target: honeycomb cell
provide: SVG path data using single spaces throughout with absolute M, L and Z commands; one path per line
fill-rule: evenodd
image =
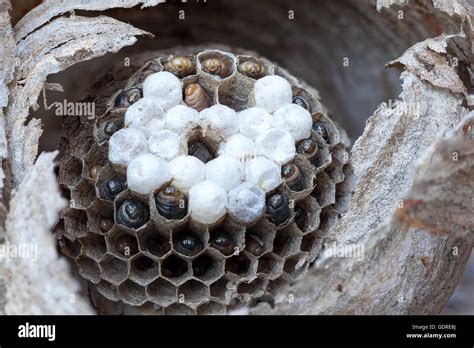
M 97 126 L 96 133 L 98 138 L 102 141 L 108 140 L 112 134 L 124 127 L 124 118 L 122 113 L 113 113 L 109 112 L 109 113 L 103 116 L 100 120 Z
M 312 194 L 316 199 L 319 205 L 323 208 L 327 207 L 335 203 L 336 199 L 336 188 L 334 183 L 330 177 L 324 172 L 322 172 L 317 175 L 316 180 L 316 186 Z
M 267 287 L 267 292 L 273 296 L 274 296 L 276 300 L 281 300 L 282 298 L 283 297 L 287 295 L 290 284 L 290 282 L 284 277 L 282 276 L 274 280 L 270 281 Z
M 227 221 L 221 225 L 211 231 L 210 232 L 209 242 L 209 246 L 213 249 L 219 252 L 219 254 L 229 257 L 239 252 L 243 248 L 245 231 L 242 227 L 236 226 L 231 223 Z
M 80 253 L 81 249 L 81 245 L 78 240 L 72 241 L 69 239 L 65 237 L 64 237 L 59 240 L 59 244 L 62 252 L 66 255 L 72 258 L 76 258 Z
M 119 315 L 123 314 L 123 304 L 120 302 L 115 302 L 117 301 L 110 300 L 103 296 L 98 292 L 96 288 L 90 286 L 90 292 L 92 301 L 97 310 L 100 315 Z
M 165 315 L 194 315 L 196 314 L 195 310 L 184 304 L 179 303 L 175 303 L 171 305 L 167 307 L 166 307 L 164 311 Z
M 254 257 L 248 252 L 244 251 L 239 254 L 228 259 L 226 262 L 225 268 L 226 272 L 230 272 L 243 279 L 251 277 L 255 273 L 256 269 L 256 261 Z
M 75 208 L 88 208 L 96 198 L 95 187 L 90 181 L 86 180 L 79 181 L 79 183 L 71 193 L 71 206 Z
M 84 158 L 84 166 L 82 176 L 90 179 L 94 181 L 97 180 L 101 170 L 108 162 L 108 148 L 107 143 L 103 145 L 94 145 L 92 148 Z
M 197 305 L 202 303 L 206 301 L 210 295 L 208 286 L 205 285 L 199 281 L 194 280 L 190 280 L 178 287 L 178 299 L 180 302 L 192 305 Z
M 191 275 L 191 271 L 187 262 L 181 258 L 175 255 L 169 255 L 161 264 L 161 271 L 162 275 L 170 280 L 175 284 L 178 284 Z
M 275 231 L 269 231 L 264 229 L 259 226 L 257 226 L 250 229 L 246 232 L 245 239 L 245 250 L 258 257 L 263 254 L 271 250 L 273 244 L 273 240 L 275 237 Z
M 300 250 L 306 252 L 311 253 L 309 254 L 313 253 L 316 248 L 319 248 L 317 235 L 316 232 L 314 232 L 304 236 L 302 240 Z
M 152 255 L 160 258 L 167 254 L 171 249 L 170 237 L 165 235 L 167 233 L 162 233 L 152 229 L 151 230 L 145 231 L 139 235 L 138 240 L 139 238 L 139 244 L 140 250 L 149 252 Z
M 91 204 L 87 210 L 87 215 L 88 219 L 87 224 L 88 229 L 90 232 L 102 235 L 110 231 L 114 224 L 113 217 L 113 206 L 112 202 L 104 201 L 97 199 Z
M 100 280 L 100 271 L 97 262 L 90 258 L 84 255 L 80 255 L 76 260 L 76 262 L 79 268 L 79 272 L 81 276 L 82 276 L 90 281 L 95 284 L 99 282 Z
M 77 158 L 84 158 L 85 156 L 91 149 L 94 144 L 94 140 L 92 134 L 93 134 L 93 130 L 91 126 L 87 124 L 82 124 L 77 132 L 74 137 L 71 138 L 71 155 Z
M 216 255 L 212 255 L 211 252 L 208 252 L 195 259 L 192 263 L 193 276 L 198 279 L 207 284 L 208 284 L 220 278 L 224 273 L 224 260 Z
M 227 302 L 228 295 L 229 291 L 228 286 L 231 282 L 225 277 L 223 277 L 218 280 L 212 284 L 210 286 L 210 291 L 211 297 L 212 297 L 222 302 Z
M 147 286 L 146 291 L 149 299 L 153 302 L 158 304 L 162 306 L 168 306 L 177 301 L 177 291 L 176 287 L 164 279 L 160 278 L 155 280 Z
M 226 314 L 226 306 L 220 303 L 212 301 L 209 301 L 209 302 L 202 304 L 197 308 L 196 313 L 199 315 L 221 315 Z
M 144 287 L 130 280 L 126 280 L 118 286 L 118 293 L 121 297 L 121 298 L 124 303 L 136 306 L 144 304 L 147 300 L 147 298 Z
M 78 239 L 82 246 L 81 250 L 83 254 L 88 256 L 97 261 L 100 261 L 107 251 L 105 239 L 103 236 L 92 234 L 88 234 L 88 237 Z
M 140 306 L 124 306 L 124 314 L 127 315 L 159 315 L 164 314 L 164 310 L 163 307 L 157 304 L 151 302 L 147 302 Z
M 117 292 L 117 286 L 103 279 L 97 284 L 97 291 L 103 296 L 109 300 L 113 301 L 117 301 L 120 299 Z
M 321 209 L 314 197 L 308 196 L 303 200 L 296 203 L 294 208 L 295 214 L 294 220 L 296 224 L 300 231 L 307 233 L 313 232 L 319 227 L 320 223 L 320 217 Z
M 185 256 L 194 256 L 198 254 L 203 250 L 206 243 L 206 239 L 204 235 L 200 233 L 185 229 L 185 230 L 173 233 L 173 249 L 178 253 Z
M 81 178 L 82 168 L 82 162 L 78 159 L 70 157 L 63 163 L 62 163 L 59 170 L 58 179 L 59 184 L 71 187 L 76 185 L 80 182 Z
M 118 256 L 124 258 L 129 258 L 133 256 L 138 253 L 138 242 L 136 237 L 132 234 L 117 227 L 115 227 L 110 233 L 107 239 L 108 250 Z
M 225 89 L 222 85 L 218 87 L 218 99 L 220 104 L 227 106 L 233 109 L 237 112 L 247 109 L 249 102 L 249 95 L 245 91 L 253 89 L 254 81 L 248 78 L 242 77 L 244 76 L 240 76 L 236 79 L 225 85 Z
M 293 280 L 298 280 L 301 275 L 305 273 L 309 265 L 309 263 L 307 259 L 307 253 L 302 252 L 289 258 L 285 261 L 284 268 L 284 272 L 291 276 Z
M 299 251 L 299 247 L 301 244 L 302 235 L 300 231 L 294 226 L 290 226 L 282 230 L 278 231 L 275 237 L 273 245 L 273 253 L 279 256 L 284 258 L 293 254 Z
M 150 213 L 147 198 L 129 191 L 124 191 L 116 197 L 114 202 L 115 208 L 115 222 L 126 229 L 139 231 L 145 229 L 150 223 Z
M 331 161 L 330 153 L 329 148 L 326 142 L 319 136 L 313 131 L 312 132 L 311 139 L 315 140 L 318 144 L 318 150 L 316 154 L 313 158 L 309 159 L 316 168 L 316 172 L 318 173 L 326 169 L 330 165 Z
M 141 285 L 145 286 L 155 279 L 159 276 L 159 266 L 157 262 L 146 256 L 142 254 L 138 254 L 131 260 L 131 264 L 130 279 Z
M 125 280 L 128 276 L 128 263 L 125 261 L 116 257 L 116 256 L 110 254 L 106 255 L 100 263 L 101 278 L 109 282 L 114 285 L 118 285 Z
M 281 275 L 283 268 L 284 263 L 283 259 L 273 253 L 268 253 L 259 258 L 257 272 L 259 275 L 267 277 L 272 280 L 276 278 Z
M 207 50 L 209 51 L 202 52 L 197 55 L 198 65 L 198 70 L 202 71 L 207 75 L 215 79 L 221 79 L 226 78 L 230 76 L 235 73 L 236 69 L 236 58 L 232 55 L 221 51 L 215 50 Z
M 81 210 L 71 209 L 67 209 L 63 216 L 64 226 L 65 232 L 65 236 L 74 241 L 77 238 L 81 238 L 87 236 L 88 233 L 87 228 L 87 215 L 85 211 Z
M 263 295 L 264 293 L 265 286 L 266 282 L 263 278 L 256 278 L 256 279 L 250 282 L 244 282 L 240 283 L 238 287 L 237 292 L 242 295 L 248 295 L 252 298 L 255 298 Z
M 126 189 L 126 175 L 114 170 L 110 164 L 103 167 L 97 179 L 96 188 L 98 195 L 101 199 L 109 201 L 113 201 L 115 197 Z

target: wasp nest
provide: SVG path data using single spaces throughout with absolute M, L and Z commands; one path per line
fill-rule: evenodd
M 194 54 L 189 51 L 155 55 L 124 81 L 113 80 L 97 94 L 96 105 L 101 115 L 93 120 L 70 118 L 65 121 L 58 181 L 71 200 L 71 206 L 63 214 L 57 230 L 63 252 L 74 259 L 82 276 L 88 280 L 96 306 L 104 313 L 214 314 L 264 299 L 271 300 L 284 292 L 288 285 L 302 277 L 319 252 L 321 236 L 333 227 L 340 211 L 338 203 L 343 195 L 344 166 L 347 162 L 347 154 L 336 126 L 328 117 L 313 90 L 268 60 L 250 55 L 236 55 L 218 50 L 207 50 Z

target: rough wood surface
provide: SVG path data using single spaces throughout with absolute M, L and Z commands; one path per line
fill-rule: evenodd
M 1 269 L 2 275 L 7 279 L 6 292 L 6 304 L 4 310 L 5 314 L 92 314 L 89 302 L 85 299 L 78 296 L 79 284 L 71 278 L 69 266 L 66 260 L 58 255 L 55 241 L 51 234 L 51 229 L 57 220 L 59 210 L 66 206 L 66 201 L 62 198 L 56 183 L 56 178 L 53 171 L 53 162 L 57 153 L 43 153 L 38 158 L 32 169 L 18 188 L 10 204 L 10 210 L 6 221 L 7 233 L 6 242 L 8 246 L 24 247 L 24 251 L 29 246 L 31 251 L 29 255 L 25 253 L 20 257 L 9 257 L 4 260 Z

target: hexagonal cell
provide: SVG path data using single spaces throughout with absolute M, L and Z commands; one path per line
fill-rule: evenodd
M 320 172 L 315 179 L 316 183 L 315 189 L 313 191 L 312 196 L 314 196 L 321 207 L 324 208 L 335 203 L 336 199 L 336 187 L 334 181 L 324 172 Z
M 343 165 L 336 159 L 334 157 L 332 162 L 325 171 L 335 184 L 338 184 L 344 181 L 345 176 L 343 170 Z
M 106 254 L 107 250 L 105 239 L 103 236 L 92 234 L 87 234 L 89 236 L 78 239 L 82 246 L 82 253 L 92 258 L 97 261 L 101 260 L 101 258 Z
M 101 234 L 105 234 L 113 227 L 114 221 L 113 205 L 112 202 L 95 199 L 87 211 L 88 221 L 87 225 L 89 231 L 94 233 Z
M 100 263 L 101 277 L 112 284 L 118 285 L 128 277 L 128 264 L 127 262 L 116 257 L 110 254 L 105 256 L 103 260 Z
M 120 129 L 124 127 L 124 122 L 123 113 L 111 112 L 104 115 L 99 121 L 96 130 L 96 134 L 98 138 L 102 141 L 109 139 L 111 135 Z
M 171 280 L 176 284 L 181 282 L 192 273 L 186 261 L 175 255 L 169 255 L 161 264 L 161 272 L 163 276 Z
M 136 254 L 139 252 L 137 238 L 132 234 L 128 232 L 124 231 L 117 227 L 114 227 L 111 231 L 107 239 L 108 250 L 113 253 L 123 258 L 129 258 Z
M 148 284 L 159 276 L 159 266 L 157 262 L 146 256 L 140 253 L 131 260 L 131 268 L 130 279 L 134 280 L 137 283 L 144 286 L 148 285 Z
M 93 283 L 98 283 L 100 280 L 100 271 L 97 262 L 88 257 L 84 255 L 80 255 L 76 260 L 76 262 L 79 268 L 79 273 L 85 278 L 89 280 Z
M 263 275 L 269 279 L 273 280 L 280 276 L 283 270 L 283 266 L 284 262 L 281 258 L 273 253 L 269 253 L 264 255 L 260 258 L 258 262 L 257 273 Z
M 178 288 L 178 300 L 183 303 L 195 305 L 199 304 L 207 300 L 210 294 L 208 286 L 207 286 L 200 282 L 195 280 L 189 280 Z
M 82 168 L 82 162 L 78 159 L 71 157 L 65 161 L 60 167 L 58 176 L 58 180 L 59 184 L 69 186 L 74 186 L 81 180 Z
M 89 289 L 92 301 L 97 310 L 100 315 L 119 315 L 123 314 L 123 303 L 114 301 L 108 299 L 100 294 L 95 287 L 91 286 L 90 285 Z
M 228 257 L 239 252 L 243 248 L 244 242 L 245 229 L 240 226 L 236 225 L 227 218 L 221 225 L 214 229 L 210 231 L 209 246 L 217 251 L 221 254 Z
M 198 69 L 214 79 L 218 80 L 226 78 L 232 75 L 236 70 L 236 58 L 231 54 L 216 50 L 208 50 L 197 55 L 198 65 Z M 216 61 L 222 63 L 222 67 L 214 62 Z
M 269 282 L 267 289 L 268 293 L 275 297 L 276 300 L 280 300 L 286 296 L 290 285 L 289 281 L 284 277 L 281 277 Z
M 294 226 L 290 226 L 286 228 L 277 232 L 273 244 L 273 252 L 279 256 L 284 258 L 295 253 L 299 251 L 299 247 L 301 243 L 302 235 L 300 231 Z
M 222 304 L 212 301 L 210 301 L 210 302 L 202 304 L 197 308 L 196 313 L 199 315 L 222 315 L 226 314 L 226 306 Z
M 285 272 L 289 275 L 295 280 L 296 280 L 305 273 L 309 265 L 309 261 L 307 259 L 307 253 L 302 252 L 298 254 L 289 258 L 285 261 L 284 268 L 284 272 Z
M 160 278 L 154 281 L 147 286 L 146 292 L 150 300 L 158 304 L 163 306 L 167 306 L 177 301 L 177 291 L 176 287 L 164 279 Z
M 94 143 L 93 134 L 93 130 L 91 126 L 87 124 L 82 124 L 79 129 L 77 133 L 71 140 L 71 155 L 77 158 L 83 158 L 89 152 L 92 147 Z
M 140 250 L 149 252 L 151 254 L 157 257 L 162 257 L 168 253 L 171 248 L 170 237 L 165 235 L 165 233 L 161 233 L 155 230 L 148 230 L 140 233 L 138 237 Z
M 111 165 L 106 165 L 100 172 L 97 181 L 96 185 L 97 191 L 101 199 L 109 201 L 113 201 L 116 196 L 121 192 L 126 191 L 126 175 L 115 170 L 113 168 Z
M 70 157 L 70 150 L 69 143 L 69 139 L 64 137 L 60 137 L 58 144 L 57 151 L 58 149 L 58 157 L 56 157 L 62 161 L 63 161 L 67 158 Z M 58 172 L 55 174 L 58 175 L 59 171 L 59 169 L 58 167 Z
M 98 145 L 96 143 L 84 158 L 84 162 L 85 164 L 83 169 L 82 176 L 89 178 L 94 181 L 97 180 L 101 169 L 108 163 L 108 144 Z
M 307 196 L 305 199 L 296 203 L 294 208 L 295 214 L 294 222 L 301 231 L 305 233 L 314 231 L 319 227 L 320 221 L 320 217 L 321 209 L 315 198 L 312 196 Z
M 229 289 L 228 290 L 228 285 L 231 281 L 225 277 L 223 277 L 218 280 L 212 284 L 210 286 L 210 291 L 211 297 L 215 298 L 220 301 L 225 302 L 227 302 L 227 296 Z
M 194 256 L 200 253 L 204 248 L 207 243 L 206 238 L 204 234 L 197 231 L 193 231 L 187 228 L 181 231 L 173 232 L 172 235 L 173 245 L 173 249 L 180 254 L 186 256 Z
M 254 257 L 248 252 L 244 251 L 237 255 L 227 259 L 225 267 L 226 272 L 232 273 L 242 278 L 250 277 L 255 273 L 256 269 L 256 261 Z
M 130 280 L 127 280 L 120 284 L 118 288 L 118 292 L 123 302 L 135 306 L 144 304 L 147 300 L 147 298 L 144 287 Z
M 117 292 L 117 288 L 115 285 L 108 282 L 104 280 L 102 280 L 97 284 L 96 288 L 99 293 L 106 298 L 112 301 L 118 301 L 119 299 Z
M 75 188 L 71 193 L 71 206 L 78 208 L 86 208 L 90 206 L 96 197 L 95 187 L 90 181 L 86 180 L 82 180 Z
M 248 91 L 253 89 L 253 86 L 255 82 L 251 79 L 240 75 L 230 81 L 224 85 L 222 84 L 218 86 L 218 99 L 220 104 L 225 105 L 233 109 L 237 112 L 244 110 L 248 108 L 249 100 L 249 95 Z
M 265 290 L 266 282 L 264 279 L 260 278 L 256 278 L 256 279 L 252 281 L 247 283 L 245 282 L 239 284 L 237 291 L 240 294 L 245 294 L 249 295 L 253 298 L 258 297 L 264 294 Z
M 320 216 L 321 220 L 320 224 L 319 229 L 323 235 L 325 234 L 333 228 L 336 224 L 338 220 L 338 212 L 334 209 L 332 207 L 328 207 L 328 208 L 323 209 Z
M 164 314 L 164 308 L 161 306 L 157 304 L 150 302 L 146 302 L 146 303 L 140 306 L 131 306 L 125 305 L 124 308 L 124 315 L 159 315 Z
M 165 315 L 195 315 L 195 311 L 191 308 L 183 304 L 178 303 L 174 303 L 165 309 Z
M 75 240 L 77 238 L 81 238 L 87 236 L 88 232 L 87 227 L 87 215 L 85 211 L 76 209 L 67 209 L 65 213 L 63 214 L 64 226 L 65 235 L 71 240 Z
M 255 226 L 248 230 L 245 235 L 245 250 L 246 250 L 255 256 L 259 257 L 265 253 L 271 251 L 274 238 L 275 238 L 275 230 L 270 231 L 259 226 Z
M 72 258 L 76 258 L 80 253 L 81 247 L 81 245 L 77 240 L 73 241 L 69 240 L 68 238 L 64 237 L 59 240 L 59 244 L 62 252 L 66 255 Z
M 199 257 L 192 261 L 192 268 L 194 277 L 195 277 L 206 283 L 212 282 L 224 275 L 224 261 L 216 256 L 213 255 L 209 252 L 206 253 L 199 256 Z
M 317 238 L 317 234 L 318 233 L 314 232 L 304 236 L 301 243 L 300 250 L 304 252 L 313 253 L 319 246 L 318 244 L 319 238 Z
M 143 230 L 150 222 L 150 212 L 147 197 L 139 195 L 127 190 L 118 195 L 114 201 L 115 209 L 115 222 L 126 229 L 135 230 Z

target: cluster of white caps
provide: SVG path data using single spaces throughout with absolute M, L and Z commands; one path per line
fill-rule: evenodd
M 146 195 L 169 183 L 188 195 L 190 212 L 193 219 L 204 224 L 213 224 L 227 213 L 242 223 L 249 224 L 261 216 L 265 208 L 265 193 L 281 185 L 281 166 L 294 158 L 296 153 L 295 143 L 310 136 L 312 123 L 311 115 L 306 109 L 292 103 L 292 88 L 284 78 L 277 76 L 267 76 L 256 81 L 253 92 L 255 106 L 237 113 L 227 106 L 218 104 L 199 112 L 183 103 L 182 81 L 169 72 L 160 72 L 149 76 L 143 84 L 143 98 L 129 107 L 125 115 L 125 127 L 112 135 L 109 142 L 109 159 L 113 164 L 127 167 L 127 183 L 130 190 Z M 217 157 L 206 164 L 197 158 L 188 154 L 187 141 L 191 131 L 200 130 L 202 138 L 217 133 L 222 141 L 218 146 Z

